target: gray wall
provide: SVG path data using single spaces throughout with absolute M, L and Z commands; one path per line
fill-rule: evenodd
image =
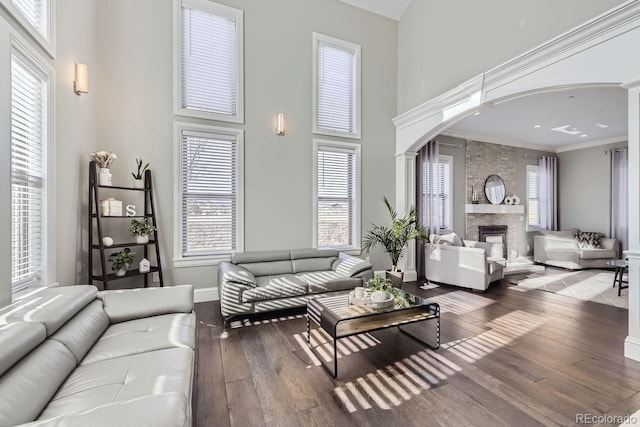
M 628 146 L 627 142 L 619 143 L 559 153 L 558 158 L 558 212 L 560 229 L 578 228 L 584 231 L 600 232 L 609 235 L 610 207 L 610 160 L 608 150 Z
M 57 35 L 56 58 L 52 59 L 42 52 L 42 56 L 56 69 L 54 116 L 56 153 L 50 161 L 55 173 L 53 185 L 56 198 L 54 206 L 50 206 L 50 213 L 54 215 L 55 241 L 53 258 L 49 261 L 56 265 L 56 279 L 59 284 L 73 284 L 86 281 L 87 275 L 82 265 L 86 259 L 86 166 L 87 154 L 95 150 L 95 100 L 96 88 L 92 80 L 97 75 L 96 64 L 96 40 L 95 36 L 96 0 L 67 0 L 57 2 Z M 11 286 L 10 249 L 11 239 L 10 228 L 3 223 L 1 229 L 1 239 L 4 243 L 0 249 L 1 269 L 3 275 L 0 281 L 0 306 L 9 302 L 11 297 Z M 90 93 L 79 98 L 73 91 L 76 62 L 87 63 L 90 75 Z M 0 204 L 5 207 L 3 218 L 10 222 L 10 201 L 8 193 L 0 191 Z M 3 165 L 0 177 L 0 188 L 10 189 L 10 168 Z M 9 146 L 10 137 L 1 138 L 0 150 L 3 161 L 10 159 Z M 0 15 L 12 22 L 5 12 L 0 9 Z M 2 135 L 9 128 L 0 125 Z M 18 30 L 25 38 L 29 38 L 23 30 Z
M 622 0 L 566 0 L 514 1 L 492 0 L 479 1 L 473 0 L 413 0 L 402 17 L 398 30 L 398 112 L 402 113 L 456 86 L 466 80 L 492 68 L 542 43 L 623 2 Z
M 254 1 L 246 0 L 225 0 L 221 3 L 244 10 L 245 106 L 245 125 L 210 122 L 215 125 L 245 128 L 245 250 L 264 250 L 308 247 L 312 246 L 312 121 L 312 32 L 316 31 L 362 45 L 362 223 L 363 235 L 371 223 L 388 222 L 382 199 L 385 195 L 391 200 L 395 200 L 395 129 L 391 121 L 397 112 L 397 22 L 333 0 L 306 2 L 295 0 Z M 199 287 L 216 286 L 216 267 L 173 268 L 173 182 L 172 45 L 172 0 L 111 0 L 98 3 L 98 49 L 100 102 L 98 108 L 98 147 L 118 153 L 118 158 L 112 167 L 115 181 L 127 181 L 136 156 L 142 156 L 151 163 L 155 180 L 165 278 L 168 284 L 191 283 Z M 286 136 L 275 136 L 273 119 L 278 112 L 286 115 Z M 383 252 L 377 251 L 371 255 L 376 270 L 388 267 L 390 262 Z

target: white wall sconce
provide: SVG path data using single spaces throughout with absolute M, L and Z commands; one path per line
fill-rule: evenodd
M 279 113 L 277 116 L 276 135 L 280 135 L 281 136 L 285 134 L 284 115 L 285 114 Z
M 74 90 L 77 95 L 81 95 L 83 93 L 88 93 L 88 69 L 86 64 L 77 63 L 75 69 L 76 79 L 74 83 Z

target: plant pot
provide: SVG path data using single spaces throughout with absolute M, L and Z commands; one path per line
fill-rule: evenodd
M 401 288 L 403 283 L 403 277 L 404 273 L 401 271 L 397 271 L 395 272 L 388 270 L 384 273 L 386 273 L 386 278 L 390 280 L 393 286 L 396 287 Z
M 115 270 L 115 275 L 119 277 L 121 277 L 125 275 L 127 271 L 128 270 L 124 268 L 120 268 L 122 269 Z
M 143 235 L 145 236 L 136 236 L 136 243 L 140 244 L 144 244 L 148 243 L 149 239 L 149 236 L 147 235 Z
M 100 167 L 98 176 L 99 184 L 99 185 L 104 186 L 112 186 L 112 175 L 109 169 L 107 168 L 101 168 Z
M 133 186 L 134 188 L 139 189 L 143 189 L 144 187 L 144 180 L 142 179 L 134 179 Z

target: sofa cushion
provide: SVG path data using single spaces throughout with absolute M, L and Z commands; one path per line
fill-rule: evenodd
M 246 303 L 250 302 L 274 299 L 292 296 L 305 295 L 307 292 L 307 283 L 292 274 L 285 274 L 283 275 L 261 276 L 257 278 L 257 287 L 245 290 L 242 294 L 242 302 Z
M 101 361 L 77 367 L 65 381 L 39 417 L 43 419 L 87 410 L 116 402 L 122 402 L 146 396 L 175 392 L 190 396 L 192 372 L 195 352 L 186 348 L 172 348 Z
M 331 270 L 333 263 L 338 259 L 336 255 L 332 257 L 306 258 L 302 259 L 296 259 L 292 260 L 293 269 L 294 273 L 298 273 L 316 271 Z
M 257 277 L 262 276 L 268 276 L 288 274 L 293 274 L 293 269 L 291 260 L 284 260 L 282 261 L 274 261 L 250 263 L 242 263 L 237 265 L 242 267 L 250 271 L 253 275 Z
M 243 264 L 259 263 L 277 261 L 288 261 L 291 259 L 290 255 L 290 251 L 283 250 L 277 251 L 261 251 L 241 252 L 233 253 L 230 258 L 231 262 L 236 265 Z
M 103 360 L 126 356 L 152 351 L 176 347 L 195 348 L 195 333 L 196 319 L 194 313 L 175 313 L 138 319 L 111 325 L 95 344 L 84 358 L 81 363 L 83 365 Z
M 123 402 L 114 403 L 93 408 L 89 410 L 53 418 L 42 419 L 32 422 L 19 427 L 89 427 L 140 426 L 168 427 L 181 426 L 190 426 L 191 412 L 191 405 L 187 396 L 181 393 L 172 392 L 148 396 Z
M 338 257 L 339 251 L 332 249 L 296 249 L 290 251 L 290 259 L 294 260 L 314 258 Z
M 585 232 L 577 231 L 574 236 L 574 237 L 577 242 L 580 249 L 601 249 L 600 238 L 602 237 L 602 233 L 594 232 Z
M 105 331 L 109 325 L 109 319 L 103 309 L 102 301 L 96 300 L 88 305 L 68 322 L 55 334 L 50 338 L 60 342 L 66 346 L 73 354 L 77 363 L 81 362 L 83 358 L 89 350 Z
M 579 254 L 579 259 L 615 259 L 617 256 L 615 249 L 580 249 Z
M 18 362 L 0 378 L 0 426 L 13 426 L 35 420 L 41 412 L 47 405 L 65 379 L 76 366 L 76 361 L 72 353 L 60 342 L 53 340 L 47 340 Z
M 95 300 L 97 293 L 97 287 L 88 285 L 75 285 L 73 286 L 53 287 L 45 289 L 27 299 L 21 300 L 0 310 L 0 324 L 12 323 L 18 321 L 33 321 L 43 323 L 49 336 L 53 335 L 58 329 L 89 303 Z
M 540 229 L 539 232 L 544 236 L 551 236 L 561 238 L 565 238 L 569 239 L 574 238 L 574 235 L 580 231 L 576 228 L 571 228 L 573 229 L 563 230 L 552 230 Z
M 182 285 L 178 286 L 158 287 L 102 291 L 97 296 L 103 301 L 104 309 L 112 324 L 133 319 L 179 312 L 188 313 L 193 311 L 194 298 L 192 285 Z
M 31 322 L 18 322 L 0 326 L 0 376 L 4 373 L 33 349 L 46 339 L 46 329 L 41 323 Z
M 317 272 L 309 272 L 298 274 L 297 276 L 308 284 L 309 293 L 315 293 L 336 291 L 341 290 L 351 289 L 362 285 L 362 280 L 358 278 L 353 278 L 336 271 L 319 271 Z
M 571 251 L 578 251 L 578 246 L 577 242 L 573 237 L 569 238 L 565 237 L 558 237 L 549 235 L 544 237 L 544 245 L 546 251 L 558 251 L 562 252 Z

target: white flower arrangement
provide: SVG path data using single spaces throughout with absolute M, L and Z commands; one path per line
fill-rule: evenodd
M 109 168 L 113 160 L 117 159 L 116 154 L 111 152 L 105 151 L 98 151 L 89 155 L 91 160 L 95 161 L 99 168 Z

